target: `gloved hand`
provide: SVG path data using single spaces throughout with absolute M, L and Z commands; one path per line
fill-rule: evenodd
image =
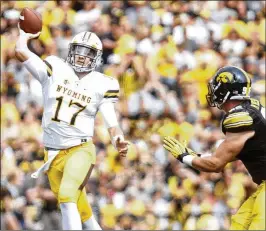
M 41 33 L 41 31 L 35 34 L 27 33 L 23 31 L 20 27 L 19 23 L 18 22 L 19 36 L 25 38 L 27 40 L 34 39 L 32 38 L 37 38 Z
M 168 136 L 164 138 L 163 143 L 163 147 L 167 150 L 177 159 L 183 163 L 183 158 L 188 155 L 195 156 L 193 157 L 198 157 L 197 153 L 190 149 L 186 147 L 186 142 L 183 144 L 177 140 L 171 137 Z

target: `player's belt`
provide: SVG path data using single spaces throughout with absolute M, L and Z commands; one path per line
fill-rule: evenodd
M 64 149 L 59 149 L 47 147 L 43 148 L 47 151 L 59 151 Z M 82 143 L 85 143 L 91 140 L 92 139 L 88 139 L 86 138 L 84 139 L 80 139 L 82 145 Z

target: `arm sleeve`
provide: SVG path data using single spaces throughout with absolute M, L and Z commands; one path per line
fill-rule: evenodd
M 103 98 L 100 104 L 107 103 L 107 102 L 116 103 L 118 101 L 119 97 L 119 93 L 120 89 L 119 88 L 119 84 L 117 80 L 113 78 L 110 78 L 108 82 L 106 82 L 107 87 L 103 94 Z
M 241 112 L 235 112 L 227 115 L 223 121 L 222 124 L 222 129 L 224 133 L 228 132 L 232 133 L 236 133 L 241 132 L 255 130 L 254 128 L 253 119 L 248 112 L 244 111 L 239 111 Z
M 44 61 L 39 57 L 28 49 L 27 42 L 27 38 L 24 36 L 19 36 L 19 38 L 16 43 L 16 47 L 15 50 L 19 52 L 22 52 L 29 57 L 28 58 L 25 62 L 22 63 L 26 68 L 33 76 L 35 78 L 42 84 L 47 80 L 47 75 L 49 76 L 47 65 L 47 61 Z M 51 66 L 50 69 L 52 68 Z
M 48 62 L 48 61 L 40 59 L 37 55 L 33 54 L 32 54 L 30 58 L 24 62 L 23 63 L 23 64 L 26 68 L 32 75 L 35 78 L 42 84 L 47 80 L 47 78 L 51 76 L 52 72 L 52 67 Z
M 107 128 L 118 126 L 118 123 L 115 111 L 114 104 L 111 102 L 105 102 L 100 105 L 99 110 L 101 112 L 104 119 L 105 124 Z

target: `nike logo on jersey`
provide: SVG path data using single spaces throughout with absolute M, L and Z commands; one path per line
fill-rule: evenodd
M 65 94 L 63 95 L 67 95 L 76 99 L 78 99 L 82 101 L 83 102 L 85 102 L 90 103 L 91 99 L 92 98 L 83 94 L 81 94 L 66 87 L 60 86 L 62 85 L 57 85 L 57 89 L 56 91 Z

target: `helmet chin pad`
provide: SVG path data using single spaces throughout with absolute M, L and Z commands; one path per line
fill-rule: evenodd
M 84 67 L 80 67 L 73 65 L 72 64 L 72 69 L 73 67 L 74 71 L 80 73 L 93 71 L 93 69 L 91 69 Z

